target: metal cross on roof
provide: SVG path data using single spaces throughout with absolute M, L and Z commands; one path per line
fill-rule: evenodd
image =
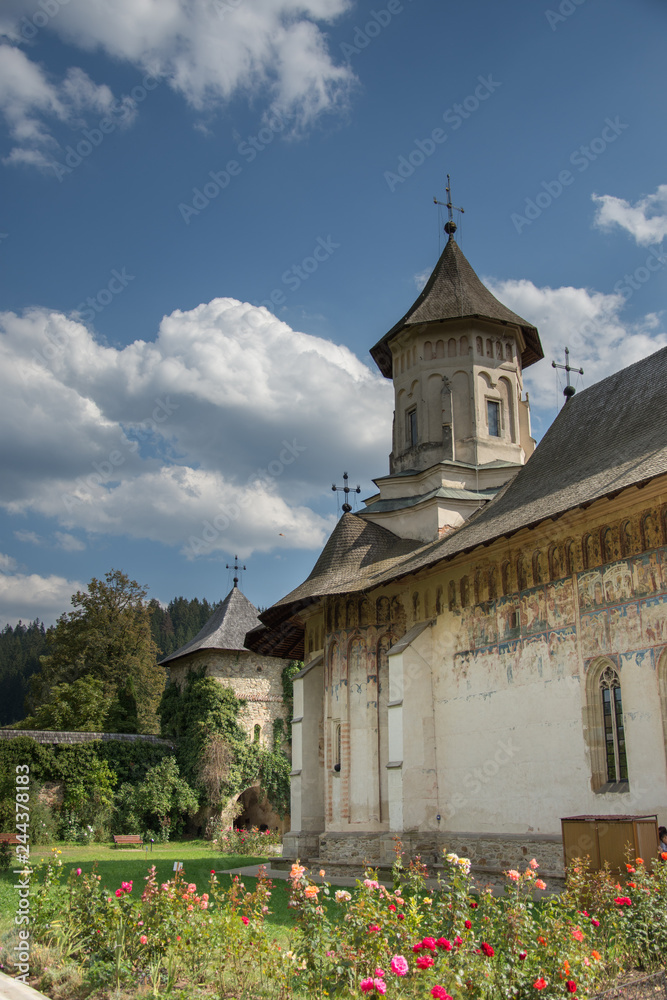
M 238 555 L 235 555 L 234 560 L 234 565 L 226 564 L 226 569 L 233 569 L 237 574 L 240 570 L 242 571 L 246 571 L 246 565 L 239 566 Z M 239 577 L 235 575 L 233 579 L 234 587 L 238 587 Z
M 348 472 L 343 473 L 344 487 L 338 487 L 334 484 L 332 484 L 332 491 L 340 491 L 345 493 L 345 501 L 342 505 L 342 511 L 345 513 L 352 511 L 352 507 L 347 501 L 347 497 L 350 492 L 359 494 L 361 491 L 359 484 L 354 489 L 348 485 Z
M 554 361 L 552 361 L 552 368 L 559 369 L 566 371 L 567 375 L 567 383 L 563 391 L 563 395 L 568 399 L 576 393 L 576 388 L 570 384 L 570 372 L 573 371 L 581 375 L 585 374 L 583 368 L 575 368 L 570 366 L 569 361 L 569 348 L 565 346 L 565 365 L 558 364 Z
M 447 203 L 440 202 L 435 196 L 433 200 L 435 204 L 443 206 L 448 209 L 448 220 L 444 227 L 445 232 L 451 236 L 456 232 L 457 226 L 453 219 L 453 211 L 458 211 L 464 214 L 464 209 L 453 205 L 451 198 L 451 185 L 450 176 L 448 173 L 446 190 L 447 198 Z

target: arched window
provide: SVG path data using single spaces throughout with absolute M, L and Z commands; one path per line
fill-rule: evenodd
M 448 357 L 456 357 L 457 353 L 457 344 L 455 338 L 450 338 L 448 342 Z
M 482 337 L 478 336 L 476 338 L 476 351 L 478 355 L 483 355 L 483 342 Z
M 603 671 L 600 676 L 599 683 L 600 694 L 602 701 L 605 755 L 606 762 L 607 782 L 628 782 L 627 760 L 620 681 L 617 672 L 609 665 Z
M 616 663 L 608 657 L 600 657 L 589 665 L 586 675 L 586 687 L 585 738 L 591 752 L 592 786 L 596 792 L 629 792 L 628 765 L 620 677 Z
M 513 357 L 512 349 L 512 345 L 510 343 L 506 343 L 505 348 L 505 355 L 507 361 L 512 361 Z
M 431 341 L 426 341 L 424 344 L 424 360 L 432 360 L 434 356 Z
M 436 345 L 435 354 L 436 358 L 444 358 L 444 340 L 437 340 Z
M 467 356 L 469 353 L 469 343 L 466 335 L 460 337 L 459 344 L 459 354 L 462 356 Z
M 496 359 L 497 359 L 502 361 L 503 357 L 503 346 L 499 339 L 496 343 Z
M 493 343 L 491 339 L 486 339 L 486 356 L 493 359 Z
M 450 612 L 455 610 L 457 605 L 456 592 L 456 586 L 453 580 L 449 582 L 448 589 L 448 608 Z
M 466 608 L 469 604 L 469 581 L 467 575 L 461 578 L 460 583 L 461 606 Z
M 258 723 L 254 725 L 253 734 L 253 743 L 258 744 L 260 741 L 261 731 L 261 727 Z
M 520 591 L 526 590 L 528 585 L 526 568 L 522 554 L 521 553 L 517 556 L 516 565 L 517 589 Z
M 501 566 L 501 572 L 502 592 L 504 596 L 508 596 L 510 592 L 510 564 L 509 560 L 504 560 Z

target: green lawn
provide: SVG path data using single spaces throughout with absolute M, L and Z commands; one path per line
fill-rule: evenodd
M 166 881 L 173 876 L 174 861 L 183 861 L 183 871 L 189 881 L 197 884 L 198 890 L 206 891 L 211 869 L 215 869 L 222 888 L 231 884 L 231 876 L 218 874 L 230 869 L 269 862 L 266 857 L 224 856 L 211 851 L 210 841 L 187 841 L 153 845 L 152 853 L 141 848 L 125 847 L 118 848 L 102 844 L 82 845 L 62 843 L 55 845 L 62 852 L 60 856 L 66 873 L 71 869 L 80 867 L 84 871 L 91 871 L 95 865 L 110 893 L 119 887 L 122 881 L 134 881 L 134 891 L 140 891 L 149 867 L 155 863 L 159 881 Z M 12 871 L 0 874 L 0 934 L 6 934 L 12 927 L 17 898 L 13 885 L 16 878 Z M 293 918 L 288 906 L 287 882 L 276 879 L 272 896 L 269 922 L 283 927 L 292 925 Z M 51 845 L 31 849 L 31 860 L 38 861 L 51 855 Z M 244 877 L 244 882 L 251 892 L 254 888 L 257 880 Z

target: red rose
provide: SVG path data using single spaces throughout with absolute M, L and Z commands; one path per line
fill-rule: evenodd
M 493 947 L 489 944 L 483 941 L 480 948 L 487 957 L 493 957 L 495 953 Z
M 570 980 L 566 982 L 566 986 L 569 993 L 575 993 L 577 989 L 577 985 L 574 981 Z
M 425 969 L 431 967 L 434 963 L 433 958 L 429 955 L 419 955 L 416 961 L 417 966 L 421 969 Z
M 470 920 L 466 920 L 464 923 L 464 925 L 466 929 L 470 929 L 472 928 L 472 924 Z

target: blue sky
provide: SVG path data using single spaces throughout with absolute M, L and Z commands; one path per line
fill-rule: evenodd
M 434 195 L 443 201 L 450 172 L 455 203 L 466 208 L 457 237 L 471 264 L 501 300 L 539 327 L 547 359 L 525 373 L 538 439 L 557 413 L 559 386 L 550 362 L 568 344 L 587 385 L 666 344 L 667 162 L 663 68 L 667 10 L 659 0 L 583 0 L 449 3 L 432 0 L 113 0 L 7 0 L 0 13 L 0 237 L 3 453 L 0 495 L 0 621 L 55 620 L 77 588 L 113 567 L 125 570 L 164 603 L 177 594 L 221 599 L 232 582 L 225 565 L 237 551 L 248 567 L 242 589 L 259 606 L 272 603 L 306 577 L 338 514 L 331 484 L 346 470 L 369 496 L 373 478 L 389 471 L 392 386 L 377 373 L 367 350 L 404 314 L 436 261 L 444 240 Z

